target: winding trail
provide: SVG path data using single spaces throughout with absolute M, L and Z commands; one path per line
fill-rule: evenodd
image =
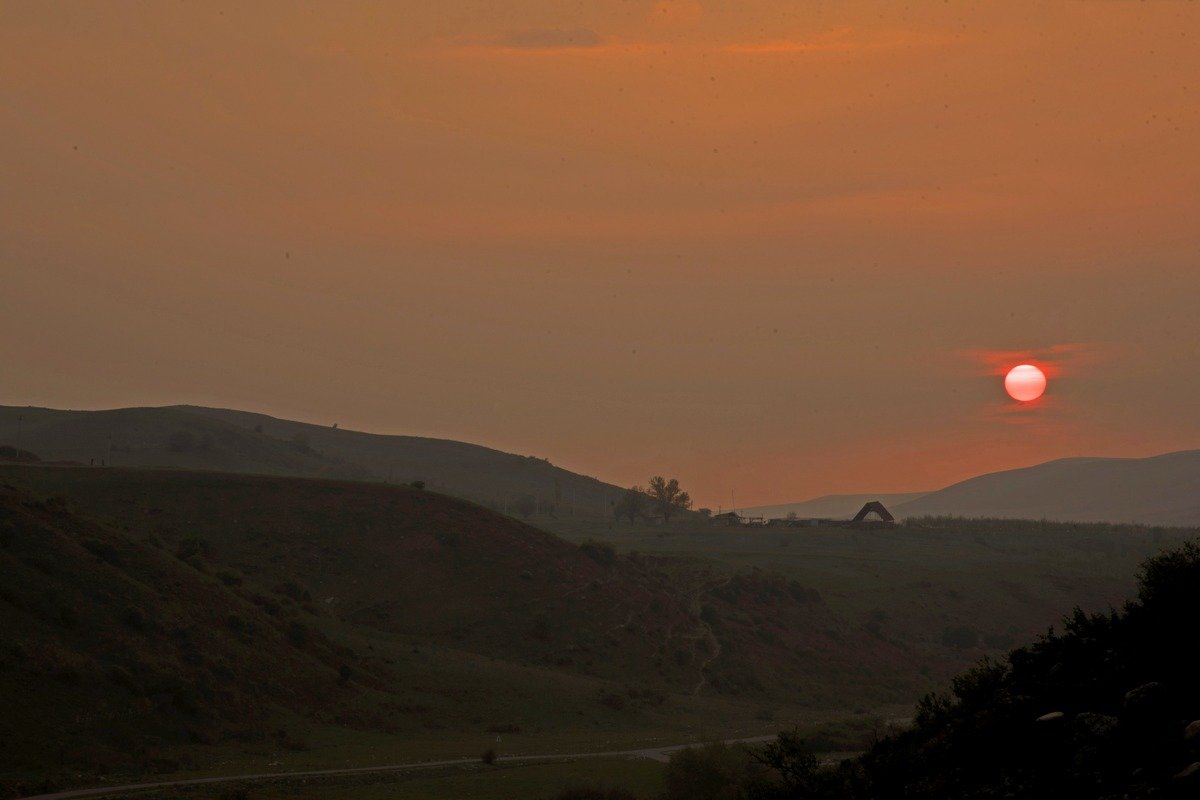
M 76 789 L 24 797 L 18 800 L 68 800 L 72 798 L 98 798 L 116 796 L 131 792 L 178 787 L 240 782 L 282 780 L 299 778 L 348 776 L 443 767 L 478 765 L 482 760 L 478 757 L 365 767 L 304 771 L 246 774 Z M 498 756 L 494 762 L 512 764 L 538 762 L 569 761 L 600 758 L 648 759 L 663 762 L 668 761 L 672 753 L 702 744 L 697 742 L 666 746 L 617 751 L 600 751 L 564 754 Z M 762 742 L 772 740 L 775 736 L 754 737 L 722 740 L 727 744 Z
M 727 585 L 732 581 L 732 577 L 726 577 L 713 585 L 703 588 L 692 598 L 693 611 L 700 620 L 704 633 L 710 644 L 710 655 L 702 661 L 698 668 L 699 678 L 691 693 L 694 696 L 698 695 L 707 683 L 707 669 L 722 653 L 721 644 L 711 625 L 703 619 L 701 604 L 701 598 L 705 595 Z

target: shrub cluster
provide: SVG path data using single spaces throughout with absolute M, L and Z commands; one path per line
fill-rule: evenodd
M 680 753 L 669 765 L 667 799 L 681 797 L 972 800 L 988 798 L 1088 798 L 1094 800 L 1200 797 L 1200 638 L 1195 635 L 1200 614 L 1200 543 L 1192 542 L 1146 561 L 1140 574 L 1138 600 L 1107 614 L 1089 615 L 1077 610 L 1064 621 L 1062 633 L 1052 631 L 1033 644 L 1011 652 L 1003 662 L 985 661 L 953 681 L 950 696 L 929 695 L 919 703 L 911 729 L 879 739 L 859 758 L 822 768 L 795 734 L 782 734 L 774 744 L 738 757 L 736 749 L 716 746 Z M 947 631 L 950 646 L 973 646 L 975 631 Z

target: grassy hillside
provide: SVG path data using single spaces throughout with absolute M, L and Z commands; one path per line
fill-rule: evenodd
M 34 452 L 44 460 L 126 467 L 151 467 L 405 483 L 421 479 L 431 489 L 503 509 L 521 495 L 532 495 L 542 507 L 554 506 L 563 514 L 610 515 L 610 502 L 621 494 L 617 487 L 556 467 L 543 459 L 516 455 L 462 442 L 407 436 L 386 436 L 289 421 L 246 412 L 188 406 L 156 408 L 134 408 L 103 411 L 68 411 L 38 408 L 0 407 L 0 443 Z
M 498 734 L 529 748 L 596 747 L 618 740 L 766 727 L 765 708 L 784 714 L 903 700 L 915 691 L 913 684 L 886 677 L 899 667 L 912 675 L 917 668 L 903 648 L 846 627 L 809 587 L 761 573 L 730 575 L 690 561 L 617 554 L 602 545 L 578 546 L 470 503 L 415 489 L 374 484 L 182 472 L 43 466 L 5 466 L 1 553 L 6 578 L 0 613 L 5 648 L 0 674 L 5 704 L 3 774 L 12 781 L 30 779 L 48 769 L 87 774 L 265 764 L 320 765 L 394 757 L 397 745 L 419 754 L 477 752 Z
M 1042 633 L 1075 605 L 1097 612 L 1122 604 L 1135 590 L 1133 575 L 1139 561 L 1196 533 L 1194 529 L 1001 520 L 925 519 L 892 528 L 854 529 L 835 527 L 771 528 L 734 528 L 685 522 L 668 526 L 612 524 L 538 517 L 533 521 L 570 540 L 604 539 L 622 550 L 661 557 L 700 556 L 732 573 L 757 569 L 772 572 L 818 592 L 827 606 L 851 628 L 903 647 L 920 671 L 908 676 L 898 664 L 896 675 L 931 690 L 984 655 L 1002 652 L 1013 644 Z
M 1127 523 L 1168 526 L 1200 526 L 1200 451 L 1187 451 L 1140 459 L 1090 458 L 1063 459 L 1027 468 L 982 475 L 933 492 L 892 509 L 897 516 L 950 516 L 1037 519 L 1065 521 Z
M 40 501 L 6 486 L 0 490 L 0 562 L 5 581 L 0 589 L 0 623 L 4 644 L 0 652 L 0 685 L 6 711 L 0 718 L 5 774 L 32 775 L 61 759 L 62 767 L 103 771 L 133 760 L 153 769 L 174 766 L 164 753 L 176 745 L 263 734 L 274 709 L 290 709 L 318 717 L 379 721 L 387 707 L 368 682 L 351 688 L 338 678 L 345 663 L 361 671 L 360 660 L 306 626 L 302 636 L 295 620 L 184 561 L 161 545 L 149 546 L 67 512 L 60 500 Z

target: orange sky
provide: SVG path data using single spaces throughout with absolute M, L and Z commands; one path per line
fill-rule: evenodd
M 785 502 L 831 491 L 929 489 L 976 473 L 1070 455 L 1138 455 L 1200 446 L 1200 224 L 1200 5 L 1186 2 L 942 3 L 648 2 L 228 3 L 0 2 L 0 403 L 86 408 L 189 402 L 236 407 L 365 430 L 446 436 L 537 456 L 621 484 L 674 474 L 705 505 Z M 1013 410 L 994 372 L 1005 358 L 1041 358 L 1057 370 L 1044 404 Z

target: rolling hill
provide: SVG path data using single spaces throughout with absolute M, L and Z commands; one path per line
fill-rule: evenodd
M 1062 521 L 1130 523 L 1164 526 L 1200 526 L 1200 451 L 1185 451 L 1147 458 L 1067 458 L 1029 467 L 978 476 L 899 505 L 891 510 L 899 517 L 938 516 L 1039 519 Z
M 997 519 L 1021 519 L 1185 527 L 1200 526 L 1200 451 L 1184 451 L 1146 458 L 1066 458 L 1029 467 L 980 475 L 931 492 L 829 495 L 801 502 L 740 509 L 742 516 L 784 517 L 791 512 L 802 518 L 850 518 L 869 500 L 880 500 L 898 518 L 945 516 Z
M 751 719 L 762 709 L 902 700 L 891 677 L 896 669 L 915 674 L 918 665 L 904 648 L 848 626 L 809 588 L 755 570 L 732 574 L 678 559 L 622 555 L 599 543 L 578 546 L 472 503 L 407 486 L 171 470 L 0 465 L 0 695 L 7 710 L 0 718 L 0 784 L 56 771 L 74 774 L 168 772 L 262 754 L 279 758 L 335 736 L 389 736 L 393 741 L 486 740 L 488 728 L 556 738 L 574 732 L 708 729 Z
M 405 483 L 421 479 L 431 489 L 502 509 L 520 495 L 531 495 L 543 506 L 557 506 L 559 511 L 610 515 L 610 502 L 621 495 L 621 488 L 556 467 L 544 459 L 511 454 L 468 443 L 421 437 L 380 435 L 290 421 L 247 412 L 189 406 L 82 411 L 0 406 L 0 443 L 31 451 L 46 461 L 129 467 L 149 467 Z

